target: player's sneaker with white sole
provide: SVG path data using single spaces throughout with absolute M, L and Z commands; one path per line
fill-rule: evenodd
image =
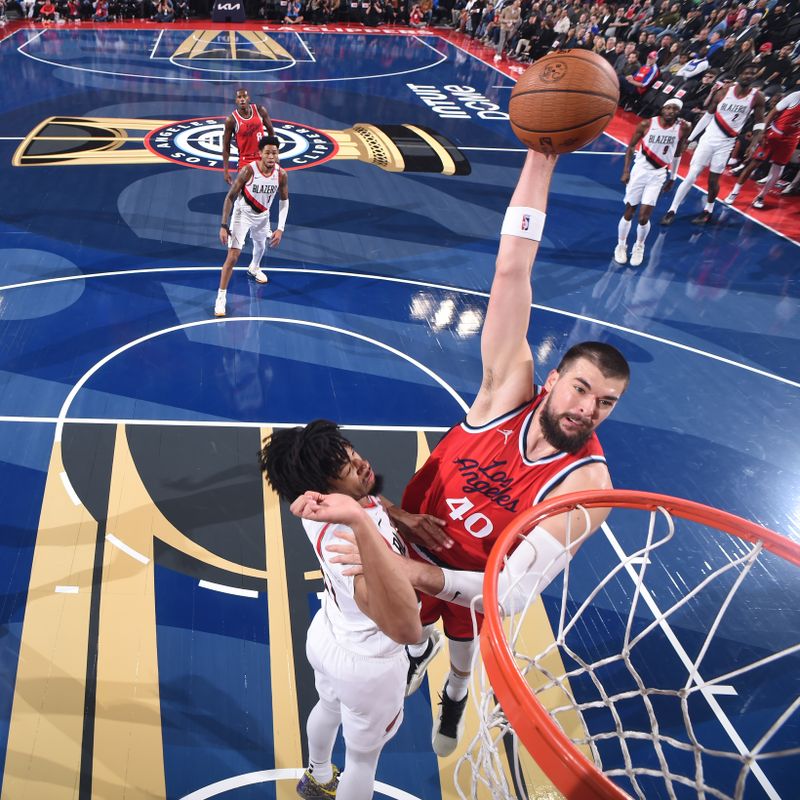
M 645 247 L 644 243 L 636 242 L 633 246 L 630 259 L 630 265 L 635 267 L 642 264 L 645 251 Z
M 226 298 L 217 296 L 215 303 L 214 312 L 215 317 L 226 317 Z
M 447 684 L 446 682 L 441 697 L 439 711 L 433 727 L 432 736 L 432 746 L 435 753 L 440 757 L 445 757 L 451 754 L 456 748 L 463 733 L 465 722 L 464 713 L 468 697 L 468 693 L 461 700 L 455 701 L 450 698 L 447 693 Z
M 618 243 L 614 251 L 614 259 L 617 263 L 622 264 L 626 264 L 628 259 L 627 254 L 627 250 L 626 245 L 622 243 Z
M 262 284 L 266 284 L 268 281 L 268 277 L 266 273 L 260 268 L 248 267 L 248 276 L 254 279 L 257 283 Z

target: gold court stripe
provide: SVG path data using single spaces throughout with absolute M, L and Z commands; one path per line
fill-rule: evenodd
M 2 800 L 72 800 L 77 797 L 80 776 L 92 580 L 98 525 L 83 505 L 75 505 L 67 494 L 59 476 L 63 469 L 60 444 L 55 444 L 51 455 L 30 577 L 10 720 L 2 789 Z M 78 586 L 78 594 L 55 593 L 56 585 Z
M 304 573 L 304 579 L 308 581 L 313 580 L 322 579 L 322 570 L 311 570 L 313 571 L 308 571 Z
M 441 159 L 442 167 L 441 174 L 448 175 L 454 175 L 456 171 L 456 166 L 454 161 L 444 146 L 428 133 L 415 125 L 409 124 L 403 126 L 415 133 L 428 144 Z
M 288 590 L 288 586 L 279 498 L 263 481 L 264 510 L 268 579 L 267 586 L 273 726 L 275 769 L 303 767 L 298 704 Z M 296 800 L 295 781 L 281 781 L 276 784 L 276 800 Z M 271 428 L 261 428 L 262 441 L 272 433 Z

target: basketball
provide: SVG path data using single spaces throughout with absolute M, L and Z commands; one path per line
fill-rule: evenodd
M 551 154 L 567 153 L 583 147 L 599 136 L 613 117 L 619 101 L 619 82 L 611 65 L 597 53 L 579 49 L 570 49 L 546 55 L 531 65 L 522 76 L 512 91 L 509 107 L 510 122 L 515 135 L 527 146 L 540 152 Z

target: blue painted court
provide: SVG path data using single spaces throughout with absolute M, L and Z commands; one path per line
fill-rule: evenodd
M 3 798 L 122 797 L 125 785 L 139 797 L 294 797 L 287 770 L 301 768 L 306 752 L 302 725 L 316 698 L 302 643 L 322 585 L 316 561 L 287 510 L 264 492 L 255 455 L 270 428 L 328 417 L 351 429 L 354 443 L 387 475 L 386 495 L 399 499 L 421 451 L 465 414 L 480 381 L 480 338 L 502 218 L 525 154 L 504 117 L 513 79 L 438 36 L 148 28 L 19 29 L 0 42 L 6 82 L 0 100 L 0 570 L 0 744 Z M 560 157 L 535 272 L 530 339 L 542 381 L 571 343 L 601 339 L 620 348 L 632 365 L 632 386 L 600 433 L 615 486 L 682 496 L 727 510 L 800 541 L 800 281 L 798 244 L 733 208 L 723 208 L 717 225 L 699 230 L 688 224 L 703 196 L 693 191 L 677 224 L 652 230 L 641 269 L 614 262 L 624 145 L 604 134 L 585 151 Z M 211 315 L 224 253 L 216 236 L 225 192 L 220 163 L 222 126 L 240 85 L 269 110 L 282 141 L 282 164 L 289 170 L 290 214 L 282 245 L 265 257 L 268 285 L 247 281 L 245 253 L 229 287 L 227 319 Z M 800 640 L 798 571 L 776 559 L 739 603 L 705 665 L 719 671 Z M 438 762 L 430 748 L 431 717 L 442 681 L 433 678 L 408 704 L 402 729 L 383 754 L 378 775 L 387 798 L 453 799 L 452 760 Z M 798 653 L 719 700 L 726 722 L 706 704 L 695 712 L 710 741 L 757 738 L 800 691 Z M 729 558 L 738 546 L 722 537 L 709 552 L 690 540 L 658 574 L 656 591 L 665 601 L 683 575 Z M 764 763 L 765 780 L 749 778 L 747 797 L 794 797 L 798 755 Z M 642 657 L 654 680 L 686 680 L 685 667 L 668 641 Z M 695 608 L 672 625 L 687 650 L 695 648 L 711 610 Z M 606 572 L 618 556 L 598 534 L 587 562 Z M 797 747 L 800 723 L 796 712 L 781 734 Z M 620 621 L 603 608 L 596 624 L 612 632 Z

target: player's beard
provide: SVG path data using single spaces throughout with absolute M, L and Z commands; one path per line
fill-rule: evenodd
M 561 419 L 571 415 L 565 414 L 553 414 L 549 408 L 549 396 L 542 405 L 539 421 L 540 427 L 547 442 L 559 452 L 567 452 L 573 454 L 579 451 L 591 437 L 593 431 L 591 427 L 571 433 L 565 433 L 559 424 Z
M 375 475 L 373 484 L 369 491 L 369 494 L 375 496 L 381 495 L 383 489 L 384 483 L 384 477 L 381 475 L 376 473 Z

